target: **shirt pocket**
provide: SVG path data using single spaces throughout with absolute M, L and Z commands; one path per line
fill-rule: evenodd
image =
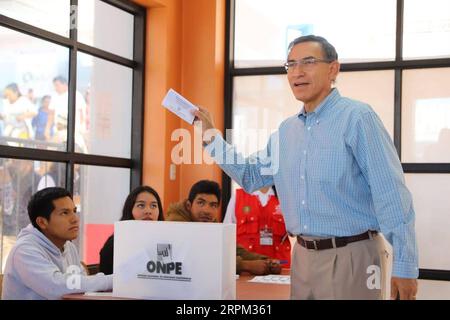
M 242 217 L 237 221 L 237 235 L 250 234 L 256 234 L 259 232 L 258 227 L 258 220 L 256 216 L 252 215 L 246 215 Z

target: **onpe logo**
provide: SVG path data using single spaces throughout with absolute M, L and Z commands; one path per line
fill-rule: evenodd
M 173 262 L 172 249 L 172 244 L 157 244 L 157 261 L 150 260 L 147 264 L 147 271 L 150 273 L 156 273 L 169 274 L 173 273 L 177 275 L 182 275 L 182 262 Z
M 163 263 L 167 263 L 172 262 L 172 245 L 170 244 L 157 244 L 157 260 L 163 262 Z

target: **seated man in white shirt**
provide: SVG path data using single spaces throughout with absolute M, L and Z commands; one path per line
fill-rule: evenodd
M 91 276 L 87 276 L 79 257 L 76 247 L 71 241 L 77 238 L 79 230 L 79 219 L 77 211 L 72 199 L 72 195 L 66 189 L 53 187 L 44 189 L 34 194 L 28 204 L 28 212 L 31 223 L 19 233 L 17 240 L 7 259 L 3 281 L 2 299 L 61 299 L 63 295 L 71 293 L 80 293 L 88 291 L 106 291 L 112 289 L 112 275 L 105 275 L 101 273 Z

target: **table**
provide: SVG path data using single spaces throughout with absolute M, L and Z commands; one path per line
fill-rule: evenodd
M 236 282 L 236 300 L 288 300 L 290 297 L 290 285 L 280 284 L 273 284 L 257 283 L 247 282 L 255 276 L 248 274 L 242 274 Z M 112 293 L 98 296 L 92 295 L 93 296 L 81 294 L 70 294 L 62 296 L 64 300 L 128 300 L 125 298 L 112 297 Z M 289 275 L 289 269 L 283 269 L 281 275 Z
M 236 300 L 286 300 L 290 299 L 290 285 L 280 284 L 273 284 L 257 283 L 247 282 L 254 277 L 254 275 L 241 275 L 237 281 L 236 286 Z M 283 270 L 281 274 L 285 275 L 289 275 L 289 270 Z

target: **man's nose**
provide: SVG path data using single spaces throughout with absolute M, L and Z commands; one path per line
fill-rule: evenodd
M 80 220 L 80 218 L 77 212 L 76 211 L 73 215 L 72 222 L 74 223 L 78 223 Z
M 206 207 L 202 210 L 203 215 L 206 215 L 211 216 L 212 214 L 212 210 L 210 208 Z

